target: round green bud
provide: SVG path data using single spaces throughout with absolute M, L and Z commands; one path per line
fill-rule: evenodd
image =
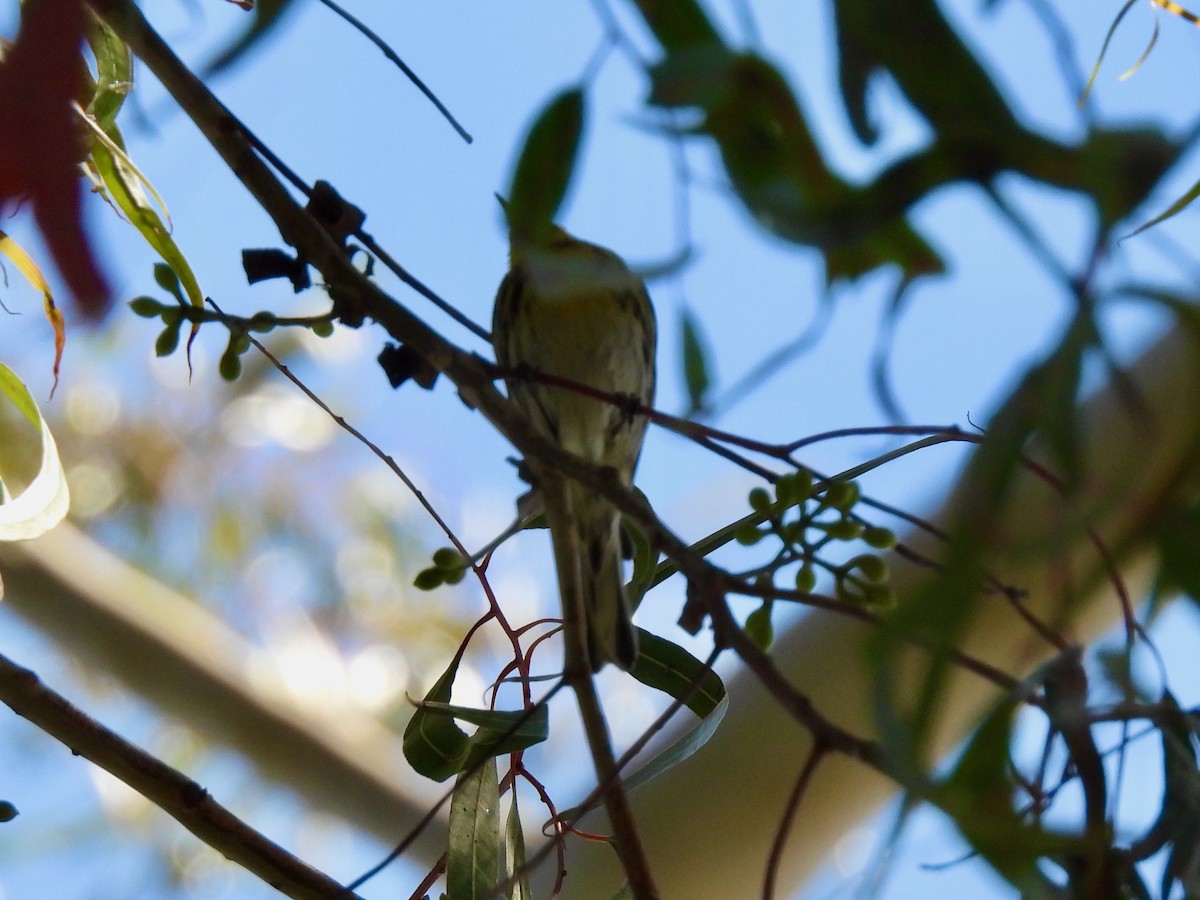
M 413 582 L 414 587 L 423 591 L 429 591 L 435 589 L 443 584 L 445 580 L 445 572 L 435 567 L 429 567 L 418 572 Z
M 218 369 L 219 373 L 224 380 L 231 382 L 237 380 L 240 374 L 242 366 L 239 355 L 235 350 L 231 341 L 230 345 L 222 355 L 218 364 Z
M 876 526 L 869 526 L 864 529 L 862 536 L 863 540 L 870 546 L 874 548 L 883 550 L 892 548 L 898 542 L 895 533 L 887 528 Z
M 750 524 L 741 526 L 734 531 L 734 539 L 740 544 L 746 546 L 750 546 L 754 545 L 760 541 L 765 533 L 761 531 L 754 525 Z
M 776 485 L 777 496 L 781 502 L 789 506 L 796 505 L 808 499 L 811 494 L 813 485 L 813 477 L 811 472 L 806 469 L 801 469 L 780 477 Z
M 750 613 L 745 622 L 744 629 L 747 635 L 760 650 L 767 651 L 773 642 L 773 625 L 771 619 L 771 601 L 767 601 Z
M 841 519 L 823 526 L 824 529 L 829 536 L 835 540 L 848 541 L 856 539 L 861 535 L 863 528 L 861 523 L 852 519 Z
M 327 338 L 333 334 L 334 327 L 332 321 L 326 320 L 319 320 L 310 325 L 311 332 L 318 337 Z
M 827 506 L 844 511 L 848 510 L 853 507 L 860 497 L 860 490 L 855 482 L 835 482 L 827 488 L 824 497 L 824 502 Z
M 442 570 L 453 570 L 463 568 L 465 564 L 463 558 L 456 549 L 449 547 L 443 547 L 436 549 L 432 555 L 432 561 L 435 567 Z
M 795 578 L 795 583 L 797 591 L 804 593 L 810 593 L 814 590 L 816 583 L 816 574 L 814 569 L 811 565 L 806 563 L 797 572 Z
M 749 504 L 754 511 L 761 513 L 767 511 L 772 505 L 772 501 L 769 493 L 764 489 L 760 487 L 756 487 L 750 491 L 748 498 Z
M 277 320 L 275 315 L 266 311 L 259 311 L 250 318 L 247 326 L 250 330 L 261 333 L 269 332 L 276 326 Z
M 888 580 L 890 573 L 887 563 L 881 558 L 872 554 L 864 554 L 852 560 L 849 566 L 858 570 L 866 581 L 872 584 L 882 584 Z

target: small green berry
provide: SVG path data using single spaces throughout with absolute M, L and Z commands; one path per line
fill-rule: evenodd
M 748 498 L 749 504 L 754 511 L 761 513 L 766 512 L 772 505 L 772 501 L 768 492 L 759 486 L 750 491 Z
M 334 329 L 332 321 L 326 320 L 321 320 L 311 323 L 310 328 L 311 332 L 318 337 L 326 338 L 332 335 Z
M 249 329 L 256 332 L 263 333 L 271 331 L 277 323 L 275 315 L 266 311 L 260 311 L 251 316 L 247 325 Z
M 759 649 L 764 651 L 768 650 L 773 642 L 773 625 L 771 619 L 771 611 L 772 605 L 770 601 L 765 601 L 762 605 L 750 613 L 745 622 L 744 629 L 746 633 Z
M 864 554 L 852 560 L 849 566 L 858 570 L 866 581 L 872 584 L 883 584 L 888 580 L 890 573 L 887 563 L 881 558 L 872 554 Z
M 847 541 L 853 540 L 859 537 L 863 528 L 862 524 L 852 519 L 842 519 L 824 526 L 823 527 L 827 534 L 832 538 L 836 540 Z
M 810 593 L 814 590 L 816 583 L 816 575 L 815 571 L 811 565 L 806 563 L 797 572 L 795 578 L 796 589 L 801 593 Z
M 442 585 L 445 580 L 445 574 L 442 570 L 435 567 L 432 567 L 421 570 L 415 577 L 413 583 L 416 588 L 423 591 L 428 591 L 433 590 Z
M 436 549 L 432 555 L 432 561 L 435 567 L 441 570 L 456 570 L 464 567 L 464 560 L 456 549 L 449 547 L 444 547 Z
M 231 341 L 230 345 L 222 355 L 218 364 L 218 369 L 219 373 L 223 379 L 230 382 L 236 381 L 240 374 L 242 366 L 240 357 L 235 350 Z
M 871 547 L 882 550 L 891 548 L 898 542 L 895 533 L 889 529 L 877 526 L 869 526 L 864 529 L 862 536 L 863 540 Z
M 759 542 L 765 534 L 754 525 L 750 524 L 741 526 L 735 530 L 734 537 L 737 542 L 745 546 L 752 546 Z
M 860 490 L 855 482 L 835 482 L 827 488 L 823 500 L 825 505 L 839 510 L 846 511 L 853 507 L 860 497 Z

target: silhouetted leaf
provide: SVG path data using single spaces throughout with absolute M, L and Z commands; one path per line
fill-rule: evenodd
M 245 31 L 211 61 L 205 68 L 205 75 L 213 75 L 241 60 L 246 53 L 257 45 L 281 24 L 286 14 L 299 5 L 292 0 L 257 0 L 251 12 L 252 19 Z
M 510 193 L 506 200 L 505 208 L 510 231 L 524 241 L 538 242 L 551 226 L 562 203 L 574 172 L 585 115 L 584 95 L 580 89 L 570 89 L 561 93 L 551 100 L 537 116 L 526 137 L 514 172 Z
M 681 326 L 682 354 L 684 381 L 689 404 L 687 415 L 697 414 L 706 408 L 712 381 L 709 362 L 710 352 L 699 323 L 689 308 L 684 307 L 681 312 Z

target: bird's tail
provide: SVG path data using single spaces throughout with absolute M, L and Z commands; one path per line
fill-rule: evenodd
M 571 582 L 578 584 L 579 604 L 587 637 L 590 670 L 596 671 L 609 661 L 628 671 L 634 664 L 637 656 L 637 641 L 623 579 L 619 512 L 603 498 L 576 482 L 564 480 L 559 483 L 562 509 L 551 509 L 559 504 L 546 495 L 546 508 L 558 568 L 565 628 L 572 628 Z

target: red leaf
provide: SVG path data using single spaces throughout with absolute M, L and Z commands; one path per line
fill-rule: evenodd
M 13 199 L 27 198 L 53 259 L 81 309 L 87 316 L 100 317 L 111 305 L 109 289 L 95 259 L 81 221 L 81 190 L 79 164 L 85 150 L 71 104 L 83 95 L 85 70 L 79 51 L 85 20 L 84 0 L 39 0 L 26 4 L 21 31 L 7 56 L 0 63 L 0 210 Z

